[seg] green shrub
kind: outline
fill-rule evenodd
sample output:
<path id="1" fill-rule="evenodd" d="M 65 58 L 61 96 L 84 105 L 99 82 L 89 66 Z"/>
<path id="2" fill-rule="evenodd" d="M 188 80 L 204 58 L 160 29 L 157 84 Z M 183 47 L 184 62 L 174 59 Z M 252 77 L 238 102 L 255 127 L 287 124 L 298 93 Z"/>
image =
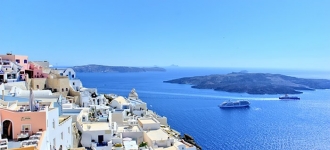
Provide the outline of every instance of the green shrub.
<path id="1" fill-rule="evenodd" d="M 147 146 L 147 142 L 143 142 L 138 146 L 141 147 L 146 147 Z"/>

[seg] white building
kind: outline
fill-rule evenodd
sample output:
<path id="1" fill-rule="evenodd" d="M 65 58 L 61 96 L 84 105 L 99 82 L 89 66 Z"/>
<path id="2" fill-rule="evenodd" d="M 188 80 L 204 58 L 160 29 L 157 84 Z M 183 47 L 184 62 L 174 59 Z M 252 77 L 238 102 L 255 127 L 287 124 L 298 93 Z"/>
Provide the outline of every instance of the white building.
<path id="1" fill-rule="evenodd" d="M 127 101 L 124 97 L 120 96 L 117 97 L 111 101 L 110 106 L 114 108 L 115 109 L 121 109 L 128 110 L 130 109 L 130 105 L 129 101 Z"/>
<path id="2" fill-rule="evenodd" d="M 110 115 L 109 117 L 109 112 L 104 109 L 98 108 L 100 109 L 90 108 L 84 108 L 77 117 L 77 120 L 76 125 L 78 129 L 82 134 L 81 137 L 81 141 L 80 141 L 83 147 L 93 147 L 98 150 L 105 149 L 111 149 L 112 145 L 111 140 L 113 136 L 113 130 L 109 121 Z"/>
<path id="3" fill-rule="evenodd" d="M 106 103 L 104 96 L 105 95 L 100 95 L 97 93 L 97 89 L 93 88 L 80 88 L 79 93 L 80 91 L 80 106 L 83 107 L 89 107 L 91 105 L 105 105 Z"/>
<path id="4" fill-rule="evenodd" d="M 22 68 L 22 66 L 18 65 L 15 61 L 15 63 L 10 61 L 4 60 L 3 61 L 0 57 L 0 82 L 13 82 L 17 81 L 21 79 L 20 75 L 20 71 Z"/>

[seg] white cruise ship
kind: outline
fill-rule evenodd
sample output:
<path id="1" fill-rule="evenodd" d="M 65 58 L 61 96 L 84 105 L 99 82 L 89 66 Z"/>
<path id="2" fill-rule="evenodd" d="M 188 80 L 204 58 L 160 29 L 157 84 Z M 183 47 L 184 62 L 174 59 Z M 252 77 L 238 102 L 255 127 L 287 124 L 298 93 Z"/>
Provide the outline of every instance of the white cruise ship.
<path id="1" fill-rule="evenodd" d="M 245 107 L 249 107 L 250 103 L 249 101 L 241 100 L 233 102 L 229 100 L 230 101 L 224 102 L 220 105 L 218 106 L 221 108 L 232 108 Z"/>

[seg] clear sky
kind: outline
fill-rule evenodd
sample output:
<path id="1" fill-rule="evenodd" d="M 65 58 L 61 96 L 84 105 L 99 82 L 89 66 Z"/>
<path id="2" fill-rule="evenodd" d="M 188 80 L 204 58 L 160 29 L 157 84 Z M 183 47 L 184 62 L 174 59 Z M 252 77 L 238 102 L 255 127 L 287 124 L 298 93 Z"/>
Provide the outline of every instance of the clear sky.
<path id="1" fill-rule="evenodd" d="M 246 67 L 315 69 L 330 70 L 330 0 L 198 0 L 103 0 L 90 1 L 84 0 L 62 0 L 50 1 L 42 0 L 38 1 L 32 0 L 0 0 L 0 53 L 11 52 L 15 54 L 29 55 L 30 60 L 48 60 L 54 65 L 73 65 L 96 64 L 130 66 L 167 66 L 174 64 L 181 66 L 212 67 Z"/>

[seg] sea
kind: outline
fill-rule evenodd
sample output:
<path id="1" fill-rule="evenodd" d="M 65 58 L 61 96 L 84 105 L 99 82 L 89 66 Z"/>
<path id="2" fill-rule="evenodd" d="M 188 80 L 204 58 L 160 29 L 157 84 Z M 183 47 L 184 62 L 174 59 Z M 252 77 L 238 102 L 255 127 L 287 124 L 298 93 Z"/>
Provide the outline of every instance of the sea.
<path id="1" fill-rule="evenodd" d="M 83 83 L 84 87 L 97 88 L 99 93 L 113 93 L 127 97 L 130 91 L 135 88 L 140 98 L 148 104 L 148 108 L 154 111 L 161 116 L 166 116 L 171 127 L 183 134 L 185 133 L 191 135 L 203 150 L 313 150 L 330 150 L 330 90 L 303 91 L 303 94 L 296 95 L 302 99 L 295 101 L 279 101 L 278 97 L 283 95 L 252 95 L 241 93 L 233 93 L 223 92 L 206 89 L 195 89 L 188 85 L 165 83 L 163 81 L 184 77 L 197 76 L 215 74 L 223 74 L 240 71 L 240 68 L 167 68 L 166 72 L 115 73 L 78 73 L 77 76 Z M 298 77 L 309 78 L 317 78 L 330 79 L 330 71 L 318 71 L 271 69 L 248 69 L 247 72 L 276 73 Z M 232 100 L 239 99 L 249 100 L 251 104 L 250 108 L 242 109 L 221 109 L 217 106 L 228 99 Z"/>

